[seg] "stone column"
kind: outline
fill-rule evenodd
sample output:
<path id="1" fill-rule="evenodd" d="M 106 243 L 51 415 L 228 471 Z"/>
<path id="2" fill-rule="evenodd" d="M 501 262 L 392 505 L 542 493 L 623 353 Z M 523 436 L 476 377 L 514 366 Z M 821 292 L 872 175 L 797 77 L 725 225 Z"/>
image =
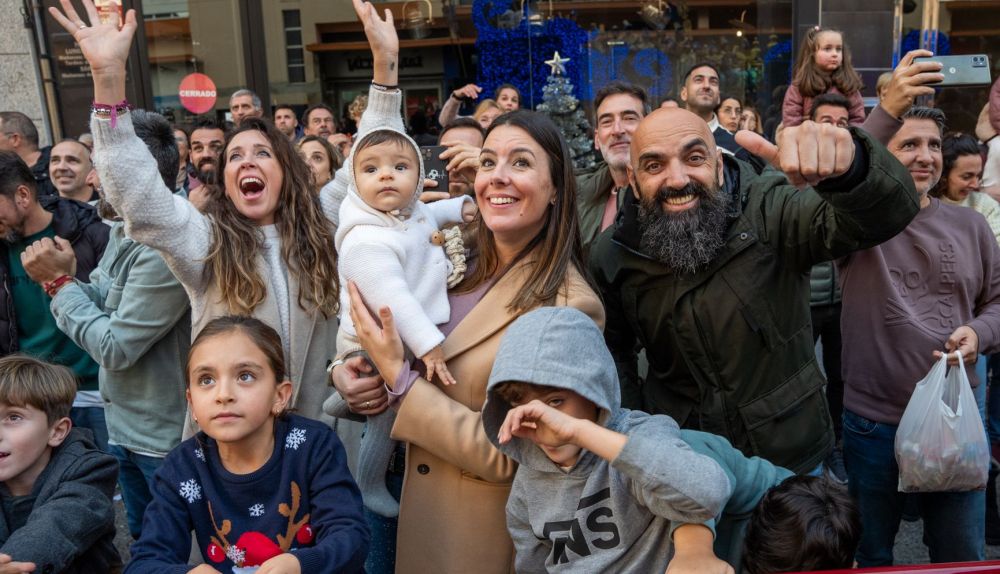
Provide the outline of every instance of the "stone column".
<path id="1" fill-rule="evenodd" d="M 0 111 L 19 111 L 29 116 L 36 125 L 39 132 L 39 146 L 51 145 L 52 131 L 41 81 L 40 64 L 33 37 L 33 30 L 25 25 L 24 11 L 31 2 L 20 0 L 0 0 Z M 31 13 L 31 22 L 35 16 Z"/>

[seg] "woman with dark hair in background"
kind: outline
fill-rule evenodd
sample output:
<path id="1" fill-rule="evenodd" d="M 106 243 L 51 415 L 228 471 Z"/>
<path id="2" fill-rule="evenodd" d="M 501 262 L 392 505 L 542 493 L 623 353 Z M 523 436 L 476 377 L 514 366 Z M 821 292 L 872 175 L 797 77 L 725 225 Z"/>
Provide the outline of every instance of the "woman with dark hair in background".
<path id="1" fill-rule="evenodd" d="M 974 136 L 962 133 L 950 133 L 944 136 L 941 149 L 943 161 L 941 177 L 929 194 L 940 199 L 944 202 L 971 208 L 984 215 L 997 238 L 1000 242 L 1000 204 L 990 196 L 980 191 L 983 168 L 983 158 L 981 148 Z"/>
<path id="2" fill-rule="evenodd" d="M 344 159 L 340 153 L 327 139 L 316 136 L 306 136 L 295 145 L 299 154 L 311 170 L 317 194 L 328 183 L 333 179 L 336 172 L 342 166 Z"/>

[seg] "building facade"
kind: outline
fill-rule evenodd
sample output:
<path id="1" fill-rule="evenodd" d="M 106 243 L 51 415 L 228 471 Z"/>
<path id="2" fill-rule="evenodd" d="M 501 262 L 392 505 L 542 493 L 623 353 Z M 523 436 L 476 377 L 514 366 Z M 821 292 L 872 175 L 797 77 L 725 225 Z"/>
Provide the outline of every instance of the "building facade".
<path id="1" fill-rule="evenodd" d="M 678 95 L 680 76 L 694 63 L 708 60 L 720 68 L 723 92 L 756 107 L 763 117 L 780 113 L 782 89 L 789 82 L 799 37 L 817 23 L 842 29 L 873 104 L 875 79 L 905 50 L 928 41 L 926 13 L 936 11 L 940 53 L 988 53 L 995 68 L 1000 52 L 1000 5 L 991 0 L 842 0 L 834 3 L 815 0 L 412 0 L 405 2 L 377 2 L 379 8 L 392 10 L 401 36 L 400 82 L 409 115 L 421 109 L 432 115 L 453 89 L 472 81 L 484 86 L 484 98 L 502 81 L 519 86 L 525 108 L 539 104 L 549 68 L 544 63 L 556 50 L 569 59 L 567 73 L 581 101 L 587 102 L 602 85 L 617 79 L 645 86 L 654 103 Z M 313 103 L 325 102 L 346 117 L 346 108 L 356 95 L 367 93 L 372 59 L 349 0 L 98 0 L 106 6 L 119 2 L 137 11 L 141 21 L 129 66 L 129 102 L 156 111 L 183 126 L 205 115 L 226 121 L 229 94 L 246 86 L 262 96 L 267 113 L 277 104 L 290 104 L 300 112 Z M 45 11 L 59 0 L 1 0 L 9 9 L 0 13 L 0 24 L 11 33 L 0 36 L 0 89 L 5 109 L 23 109 L 53 138 L 74 137 L 86 131 L 91 94 L 89 71 L 77 47 Z M 985 88 L 943 89 L 936 100 L 950 115 L 954 129 L 972 130 L 974 101 L 985 102 Z M 185 101 L 184 94 L 200 96 L 197 102 Z M 207 102 L 205 95 L 215 91 L 215 102 Z"/>

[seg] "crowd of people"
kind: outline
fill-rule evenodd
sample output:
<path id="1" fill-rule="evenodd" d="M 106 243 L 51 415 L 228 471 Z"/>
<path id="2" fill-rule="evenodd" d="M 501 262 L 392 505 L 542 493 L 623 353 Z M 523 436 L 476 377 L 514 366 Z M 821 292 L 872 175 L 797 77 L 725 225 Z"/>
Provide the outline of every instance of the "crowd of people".
<path id="1" fill-rule="evenodd" d="M 1000 542 L 995 459 L 981 490 L 900 493 L 895 434 L 916 384 L 940 357 L 969 374 L 988 440 L 1000 459 L 1000 306 L 1000 82 L 993 86 L 975 135 L 949 132 L 941 110 L 916 104 L 942 77 L 930 51 L 910 51 L 878 85 L 879 104 L 866 113 L 843 33 L 820 27 L 807 32 L 777 122 L 720 90 L 720 71 L 709 61 L 690 66 L 672 98 L 654 108 L 642 87 L 613 81 L 594 96 L 594 144 L 604 161 L 578 174 L 560 129 L 543 113 L 521 109 L 521 93 L 508 83 L 488 95 L 473 83 L 455 90 L 441 110 L 436 138 L 425 115 L 404 121 L 398 73 L 399 43 L 391 12 L 353 0 L 374 58 L 371 89 L 350 105 L 351 130 L 326 106 L 268 108 L 254 92 L 241 88 L 229 98 L 232 126 L 205 120 L 183 127 L 126 102 L 125 64 L 137 25 L 134 11 L 102 23 L 91 0 L 50 10 L 78 44 L 93 73 L 91 133 L 41 149 L 36 126 L 20 111 L 0 111 L 0 502 L 0 573 L 39 572 L 745 572 L 749 574 L 890 565 L 901 518 L 919 515 L 932 562 L 983 561 L 986 543 Z M 127 565 L 116 550 L 113 500 L 117 486 L 133 542 Z M 424 151 L 442 145 L 448 186 L 425 174 Z M 478 100 L 474 116 L 459 116 L 462 104 Z"/>

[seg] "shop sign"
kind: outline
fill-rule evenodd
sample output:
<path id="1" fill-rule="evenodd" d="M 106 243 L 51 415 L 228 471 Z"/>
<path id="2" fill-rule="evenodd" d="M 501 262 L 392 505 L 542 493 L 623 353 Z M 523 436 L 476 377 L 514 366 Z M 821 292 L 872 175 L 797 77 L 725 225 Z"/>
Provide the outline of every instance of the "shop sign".
<path id="1" fill-rule="evenodd" d="M 332 78 L 362 78 L 371 76 L 374 62 L 370 53 L 351 51 L 339 53 L 334 57 L 322 57 L 322 64 L 326 76 Z M 444 67 L 440 48 L 409 49 L 399 56 L 399 77 L 436 75 L 443 73 Z"/>
<path id="2" fill-rule="evenodd" d="M 209 76 L 199 73 L 192 73 L 181 80 L 179 87 L 179 98 L 183 107 L 194 114 L 201 114 L 213 109 L 217 98 L 216 86 Z"/>
<path id="3" fill-rule="evenodd" d="M 52 41 L 54 58 L 61 82 L 65 84 L 90 84 L 92 76 L 90 66 L 76 42 L 67 34 L 53 35 Z"/>

